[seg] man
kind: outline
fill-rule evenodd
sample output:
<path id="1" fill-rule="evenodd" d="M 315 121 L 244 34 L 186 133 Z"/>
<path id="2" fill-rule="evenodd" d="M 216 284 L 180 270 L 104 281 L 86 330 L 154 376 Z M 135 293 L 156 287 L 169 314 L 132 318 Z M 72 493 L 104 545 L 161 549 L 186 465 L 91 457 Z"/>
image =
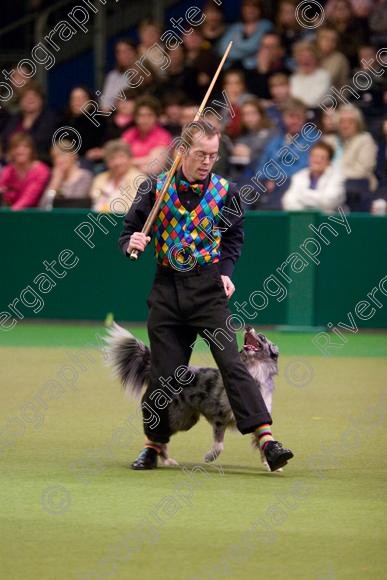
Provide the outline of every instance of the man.
<path id="1" fill-rule="evenodd" d="M 235 336 L 225 332 L 226 320 L 230 315 L 227 302 L 235 290 L 231 277 L 234 265 L 241 252 L 243 234 L 239 195 L 235 186 L 211 171 L 218 157 L 220 135 L 214 127 L 204 121 L 187 124 L 183 132 L 181 143 L 186 145 L 181 166 L 167 191 L 152 231 L 155 241 L 155 253 L 158 264 L 154 284 L 147 302 L 150 309 L 148 324 L 151 353 L 151 380 L 142 402 L 152 404 L 153 394 L 162 387 L 164 378 L 173 376 L 178 367 L 187 365 L 198 333 L 206 340 L 222 375 L 226 391 L 241 434 L 255 433 L 272 471 L 277 470 L 293 457 L 292 452 L 273 439 L 270 428 L 272 421 L 255 382 L 240 359 Z M 159 175 L 150 192 L 142 195 L 138 192 L 133 204 L 124 221 L 124 229 L 120 237 L 120 245 L 124 254 L 130 254 L 133 249 L 143 252 L 151 238 L 140 232 L 154 202 L 155 191 L 160 192 L 166 176 Z M 143 406 L 144 429 L 146 437 L 145 447 L 131 466 L 135 469 L 151 469 L 156 467 L 161 446 L 169 441 L 168 407 L 160 411 L 160 422 L 152 428 L 147 422 Z M 227 228 L 221 216 L 223 211 L 227 218 Z"/>

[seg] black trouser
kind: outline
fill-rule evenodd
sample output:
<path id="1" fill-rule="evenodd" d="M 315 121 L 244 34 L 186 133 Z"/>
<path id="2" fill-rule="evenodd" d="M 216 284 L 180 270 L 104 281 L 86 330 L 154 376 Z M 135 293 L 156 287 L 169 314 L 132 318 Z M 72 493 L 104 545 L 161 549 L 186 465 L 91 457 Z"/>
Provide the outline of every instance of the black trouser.
<path id="1" fill-rule="evenodd" d="M 149 385 L 142 401 L 157 413 L 160 419 L 156 426 L 146 405 L 143 407 L 144 429 L 146 436 L 159 443 L 168 443 L 170 435 L 168 416 L 168 406 L 160 410 L 161 403 L 155 407 L 156 390 L 164 390 L 160 378 L 167 380 L 175 375 L 176 370 L 180 365 L 188 366 L 194 343 L 198 334 L 208 342 L 213 356 L 222 376 L 225 387 L 239 430 L 242 434 L 253 432 L 260 424 L 273 422 L 255 382 L 240 359 L 235 333 L 231 330 L 233 324 L 226 325 L 226 320 L 231 315 L 217 264 L 206 265 L 187 272 L 180 272 L 166 267 L 158 266 L 154 284 L 147 302 L 150 309 L 148 324 L 151 354 L 151 376 Z M 182 386 L 183 378 L 177 384 L 175 379 L 169 383 L 179 390 Z"/>

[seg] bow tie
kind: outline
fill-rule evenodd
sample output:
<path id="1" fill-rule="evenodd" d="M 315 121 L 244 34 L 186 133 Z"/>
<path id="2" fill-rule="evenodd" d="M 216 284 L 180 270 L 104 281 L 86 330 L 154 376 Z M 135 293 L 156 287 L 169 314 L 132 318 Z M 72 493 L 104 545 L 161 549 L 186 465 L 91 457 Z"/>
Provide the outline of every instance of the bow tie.
<path id="1" fill-rule="evenodd" d="M 187 192 L 191 190 L 196 194 L 200 196 L 201 195 L 203 194 L 204 188 L 204 184 L 202 183 L 194 183 L 192 184 L 185 180 L 180 180 L 179 185 L 179 192 Z"/>

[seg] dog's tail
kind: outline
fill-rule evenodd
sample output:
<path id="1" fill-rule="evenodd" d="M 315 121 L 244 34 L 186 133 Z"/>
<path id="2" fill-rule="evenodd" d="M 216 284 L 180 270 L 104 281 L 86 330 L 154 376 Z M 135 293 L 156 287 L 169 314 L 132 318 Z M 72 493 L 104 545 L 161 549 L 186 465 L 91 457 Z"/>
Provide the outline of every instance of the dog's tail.
<path id="1" fill-rule="evenodd" d="M 108 345 L 107 349 L 108 353 L 108 364 L 112 367 L 114 375 L 120 380 L 123 388 L 127 394 L 131 394 L 139 397 L 143 389 L 147 386 L 150 375 L 150 350 L 145 344 L 138 340 L 129 332 L 114 322 L 108 329 L 108 335 L 104 339 Z"/>

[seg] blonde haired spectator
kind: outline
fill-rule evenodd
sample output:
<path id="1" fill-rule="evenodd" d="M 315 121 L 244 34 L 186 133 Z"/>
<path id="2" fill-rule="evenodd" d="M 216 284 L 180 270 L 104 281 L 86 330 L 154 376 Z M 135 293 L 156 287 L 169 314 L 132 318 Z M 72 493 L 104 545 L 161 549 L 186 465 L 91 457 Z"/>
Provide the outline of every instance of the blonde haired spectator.
<path id="1" fill-rule="evenodd" d="M 53 207 L 90 207 L 90 200 L 89 196 L 93 175 L 89 170 L 84 169 L 79 166 L 79 156 L 71 150 L 75 148 L 70 140 L 63 140 L 55 143 L 51 150 L 51 157 L 53 165 L 51 178 L 42 198 L 39 205 L 44 208 L 49 209 Z"/>
<path id="2" fill-rule="evenodd" d="M 289 189 L 285 193 L 282 200 L 283 209 L 288 210 L 310 210 L 315 209 L 327 212 L 331 212 L 336 211 L 337 207 L 343 203 L 345 199 L 345 195 L 343 179 L 343 175 L 339 168 L 332 165 L 332 160 L 334 152 L 332 148 L 328 143 L 320 142 L 311 147 L 310 151 L 308 168 L 303 169 L 293 175 Z"/>
<path id="3" fill-rule="evenodd" d="M 107 212 L 112 211 L 112 202 L 115 200 L 122 200 L 121 205 L 131 205 L 130 198 L 134 198 L 136 191 L 135 180 L 142 174 L 133 166 L 131 151 L 128 145 L 120 140 L 113 140 L 106 143 L 104 149 L 104 159 L 108 169 L 104 172 L 96 176 L 93 182 L 91 190 L 92 206 L 95 211 L 102 212 Z M 123 194 L 122 190 L 126 191 L 126 195 Z M 117 211 L 122 211 L 120 210 L 117 205 Z"/>
<path id="4" fill-rule="evenodd" d="M 370 191 L 374 191 L 377 186 L 377 180 L 375 175 L 375 171 L 377 158 L 377 146 L 373 138 L 369 132 L 365 131 L 365 126 L 363 116 L 360 110 L 356 107 L 352 105 L 341 105 L 338 110 L 338 130 L 343 149 L 342 162 L 343 172 L 346 180 L 358 180 L 363 179 L 368 181 Z"/>

